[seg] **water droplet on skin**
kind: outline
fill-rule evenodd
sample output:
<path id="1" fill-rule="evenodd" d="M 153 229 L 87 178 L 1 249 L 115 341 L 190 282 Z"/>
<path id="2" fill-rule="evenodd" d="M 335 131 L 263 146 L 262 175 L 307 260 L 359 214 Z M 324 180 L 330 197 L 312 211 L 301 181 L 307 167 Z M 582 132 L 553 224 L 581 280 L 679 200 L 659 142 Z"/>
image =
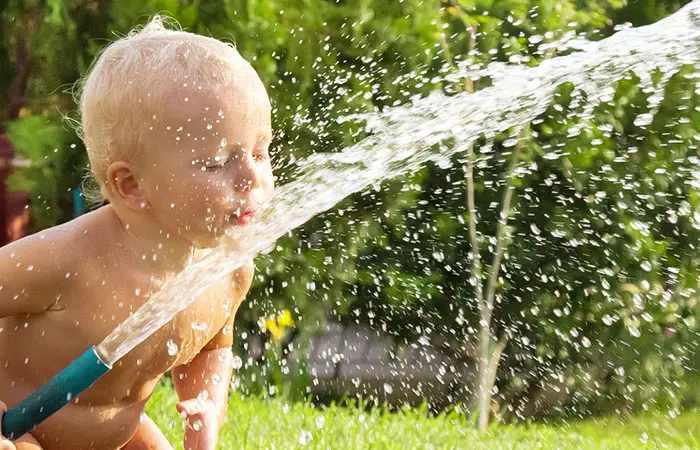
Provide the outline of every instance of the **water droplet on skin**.
<path id="1" fill-rule="evenodd" d="M 213 125 L 211 124 L 207 124 L 206 128 L 207 130 L 211 130 L 213 127 Z"/>
<path id="2" fill-rule="evenodd" d="M 167 341 L 166 346 L 167 344 L 167 351 L 170 356 L 175 356 L 178 352 L 178 346 L 172 339 Z"/>
<path id="3" fill-rule="evenodd" d="M 196 431 L 200 431 L 203 427 L 203 422 L 199 419 L 197 419 L 192 422 L 192 428 Z"/>
<path id="4" fill-rule="evenodd" d="M 27 268 L 27 271 L 32 271 L 33 269 L 33 265 L 29 265 Z"/>
<path id="5" fill-rule="evenodd" d="M 232 364 L 233 369 L 237 370 L 241 368 L 243 364 L 242 359 L 237 355 L 236 355 L 233 357 Z"/>
<path id="6" fill-rule="evenodd" d="M 206 322 L 200 322 L 194 321 L 191 326 L 192 329 L 198 331 L 206 331 L 208 328 L 208 324 L 207 326 Z"/>
<path id="7" fill-rule="evenodd" d="M 227 140 L 226 138 L 222 138 L 220 142 L 220 146 L 221 148 L 225 148 L 227 145 Z"/>
<path id="8" fill-rule="evenodd" d="M 212 376 L 212 382 L 214 385 L 218 385 L 222 380 L 222 376 L 217 373 L 214 373 Z"/>

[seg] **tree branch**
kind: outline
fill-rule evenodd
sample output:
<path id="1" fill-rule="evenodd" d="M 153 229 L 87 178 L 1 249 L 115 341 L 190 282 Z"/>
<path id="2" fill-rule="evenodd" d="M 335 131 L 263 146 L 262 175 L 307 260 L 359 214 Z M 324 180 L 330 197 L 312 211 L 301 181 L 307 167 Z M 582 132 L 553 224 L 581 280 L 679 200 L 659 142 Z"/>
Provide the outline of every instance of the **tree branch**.
<path id="1" fill-rule="evenodd" d="M 474 146 L 472 142 L 469 147 L 468 153 L 466 178 L 467 190 L 467 200 L 469 212 L 469 229 L 471 244 L 470 254 L 472 262 L 472 278 L 474 281 L 474 286 L 476 293 L 477 303 L 480 310 L 484 307 L 483 288 L 481 280 L 482 275 L 481 266 L 481 261 L 477 238 L 477 224 L 474 191 L 473 169 L 474 163 Z"/>
<path id="2" fill-rule="evenodd" d="M 523 138 L 522 134 L 518 138 L 517 143 L 510 160 L 508 171 L 506 177 L 506 184 L 502 200 L 502 208 L 499 217 L 499 224 L 496 237 L 497 243 L 496 252 L 491 266 L 487 289 L 486 304 L 487 308 L 492 309 L 494 301 L 496 288 L 496 284 L 500 268 L 502 256 L 505 248 L 505 240 L 506 228 L 510 213 L 510 206 L 514 190 L 511 181 L 514 177 L 515 168 L 518 163 L 523 144 Z"/>

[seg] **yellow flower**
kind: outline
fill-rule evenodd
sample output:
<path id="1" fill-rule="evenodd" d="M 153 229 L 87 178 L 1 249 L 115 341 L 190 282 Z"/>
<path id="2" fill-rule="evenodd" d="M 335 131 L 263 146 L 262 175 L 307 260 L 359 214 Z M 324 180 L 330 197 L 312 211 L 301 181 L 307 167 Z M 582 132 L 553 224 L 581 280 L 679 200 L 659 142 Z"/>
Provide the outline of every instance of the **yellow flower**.
<path id="1" fill-rule="evenodd" d="M 289 327 L 294 327 L 295 323 L 291 316 L 291 314 L 288 310 L 284 310 L 278 317 L 278 324 L 282 327 L 284 328 Z"/>
<path id="2" fill-rule="evenodd" d="M 284 330 L 278 326 L 275 320 L 268 318 L 265 324 L 266 329 L 270 334 L 273 340 L 277 340 L 281 339 L 284 335 Z"/>
<path id="3" fill-rule="evenodd" d="M 277 315 L 272 315 L 265 319 L 264 329 L 269 332 L 273 340 L 280 340 L 285 336 L 287 328 L 295 327 L 295 323 L 291 316 L 291 314 L 288 310 L 284 310 L 283 312 Z"/>

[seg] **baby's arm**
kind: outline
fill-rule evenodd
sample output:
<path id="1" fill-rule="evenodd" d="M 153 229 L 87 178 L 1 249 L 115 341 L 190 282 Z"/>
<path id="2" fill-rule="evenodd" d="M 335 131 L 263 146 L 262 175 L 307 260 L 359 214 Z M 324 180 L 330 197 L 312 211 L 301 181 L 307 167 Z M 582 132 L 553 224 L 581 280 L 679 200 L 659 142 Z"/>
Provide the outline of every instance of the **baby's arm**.
<path id="1" fill-rule="evenodd" d="M 0 450 L 16 450 L 16 448 L 13 443 L 2 436 L 1 429 L 0 432 Z M 4 413 L 7 409 L 5 404 L 4 403 L 0 401 L 0 424 Z"/>
<path id="2" fill-rule="evenodd" d="M 45 241 L 39 239 L 34 235 L 0 248 L 0 318 L 23 314 L 37 314 L 46 311 L 68 287 L 71 280 L 64 275 L 74 272 L 74 258 L 68 256 L 71 254 L 60 250 L 65 248 L 65 244 Z"/>
<path id="3" fill-rule="evenodd" d="M 252 262 L 232 274 L 228 300 L 233 301 L 233 306 L 225 325 L 190 363 L 174 368 L 172 372 L 175 388 L 181 401 L 178 405 L 178 411 L 188 416 L 188 425 L 185 435 L 185 449 L 214 449 L 218 438 L 218 433 L 225 421 L 228 402 L 228 391 L 233 371 L 233 355 L 232 350 L 234 317 L 241 300 L 248 291 L 252 283 L 254 268 Z"/>
<path id="4" fill-rule="evenodd" d="M 172 372 L 174 383 L 180 402 L 177 406 L 178 411 L 187 416 L 187 427 L 185 433 L 184 448 L 196 450 L 215 449 L 218 438 L 218 432 L 223 425 L 226 415 L 228 400 L 228 390 L 233 370 L 232 335 L 233 313 L 227 321 L 226 325 L 189 364 L 184 365 L 173 368 Z"/>

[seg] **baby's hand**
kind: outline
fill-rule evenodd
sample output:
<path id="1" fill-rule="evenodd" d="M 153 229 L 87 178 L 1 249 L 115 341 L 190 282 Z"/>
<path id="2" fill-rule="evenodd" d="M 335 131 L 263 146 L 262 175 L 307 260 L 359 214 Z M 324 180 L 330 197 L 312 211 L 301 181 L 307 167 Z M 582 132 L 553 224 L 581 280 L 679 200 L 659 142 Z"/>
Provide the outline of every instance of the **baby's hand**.
<path id="1" fill-rule="evenodd" d="M 17 450 L 14 444 L 3 436 L 2 435 L 2 431 L 0 428 L 0 450 Z M 2 419 L 3 415 L 7 410 L 6 404 L 0 401 L 0 424 L 2 423 Z"/>
<path id="2" fill-rule="evenodd" d="M 215 450 L 218 439 L 219 426 L 218 425 L 218 409 L 213 401 L 208 400 L 192 399 L 178 403 L 176 407 L 178 412 L 186 418 L 186 430 L 184 440 L 184 450 Z"/>

